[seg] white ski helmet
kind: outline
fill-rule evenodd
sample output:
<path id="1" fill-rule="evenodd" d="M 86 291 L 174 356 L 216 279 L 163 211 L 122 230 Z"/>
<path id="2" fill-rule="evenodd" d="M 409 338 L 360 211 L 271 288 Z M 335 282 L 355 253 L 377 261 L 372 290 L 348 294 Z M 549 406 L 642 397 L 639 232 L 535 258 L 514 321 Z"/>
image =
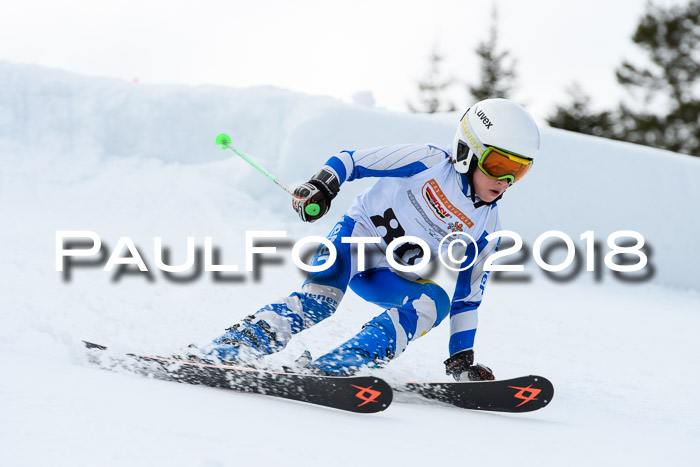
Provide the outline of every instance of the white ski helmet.
<path id="1" fill-rule="evenodd" d="M 475 156 L 478 160 L 489 147 L 494 147 L 515 155 L 533 160 L 539 151 L 540 143 L 540 137 L 538 127 L 528 112 L 521 106 L 509 100 L 500 98 L 494 98 L 480 101 L 471 106 L 463 116 L 458 127 L 453 141 L 452 154 L 455 164 L 455 169 L 461 173 L 467 173 Z"/>

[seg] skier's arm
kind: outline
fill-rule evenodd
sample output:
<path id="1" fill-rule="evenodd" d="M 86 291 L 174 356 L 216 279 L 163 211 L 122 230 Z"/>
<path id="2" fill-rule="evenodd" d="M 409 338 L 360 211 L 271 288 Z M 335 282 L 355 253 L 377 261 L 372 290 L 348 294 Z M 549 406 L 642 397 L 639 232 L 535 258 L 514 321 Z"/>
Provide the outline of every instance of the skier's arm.
<path id="1" fill-rule="evenodd" d="M 343 151 L 331 157 L 326 163 L 324 167 L 328 167 L 336 173 L 342 186 L 342 182 L 368 177 L 407 177 L 423 171 L 445 160 L 449 156 L 445 150 L 435 146 L 423 144 L 417 145 L 394 145 L 354 151 Z"/>
<path id="2" fill-rule="evenodd" d="M 429 145 L 398 145 L 354 151 L 344 151 L 331 157 L 316 175 L 307 182 L 294 189 L 293 207 L 303 221 L 314 222 L 328 212 L 332 200 L 338 193 L 343 182 L 366 177 L 407 177 L 420 172 L 439 163 L 450 156 L 445 151 L 437 147 Z M 310 205 L 315 205 L 319 208 L 306 209 Z"/>
<path id="3" fill-rule="evenodd" d="M 494 242 L 487 244 L 483 239 L 486 233 L 479 242 L 479 253 L 475 264 L 469 268 L 459 273 L 450 311 L 450 323 L 451 333 L 449 347 L 450 355 L 473 348 L 478 321 L 478 307 L 480 306 L 488 274 L 483 268 L 485 258 L 495 250 L 496 246 Z M 474 247 L 470 244 L 465 261 L 468 265 L 474 257 Z"/>
<path id="4" fill-rule="evenodd" d="M 496 218 L 495 224 L 490 231 L 485 231 L 477 242 L 478 248 L 478 255 L 474 264 L 469 268 L 459 273 L 450 311 L 450 329 L 451 333 L 449 345 L 450 357 L 445 363 L 448 374 L 452 374 L 457 379 L 464 378 L 464 373 L 469 373 L 469 380 L 476 377 L 475 371 L 479 373 L 479 379 L 493 379 L 493 374 L 488 368 L 481 365 L 473 365 L 473 352 L 474 342 L 478 321 L 478 309 L 482 300 L 489 272 L 483 270 L 485 259 L 498 249 L 499 238 L 486 243 L 485 238 L 489 233 L 501 229 Z M 472 245 L 468 248 L 464 264 L 470 263 L 474 257 L 474 246 Z"/>

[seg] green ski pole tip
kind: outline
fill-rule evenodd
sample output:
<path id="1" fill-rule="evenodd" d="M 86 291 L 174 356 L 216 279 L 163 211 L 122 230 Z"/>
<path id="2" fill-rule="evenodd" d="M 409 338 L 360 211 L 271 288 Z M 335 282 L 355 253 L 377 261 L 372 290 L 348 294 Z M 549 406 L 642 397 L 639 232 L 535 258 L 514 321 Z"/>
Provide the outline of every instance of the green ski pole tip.
<path id="1" fill-rule="evenodd" d="M 228 134 L 222 133 L 217 136 L 215 141 L 217 145 L 221 145 L 222 149 L 226 149 L 226 145 L 230 145 L 231 143 L 231 139 Z"/>
<path id="2" fill-rule="evenodd" d="M 305 209 L 306 214 L 313 216 L 317 216 L 320 212 L 320 208 L 318 204 L 314 203 L 313 203 L 306 206 Z"/>

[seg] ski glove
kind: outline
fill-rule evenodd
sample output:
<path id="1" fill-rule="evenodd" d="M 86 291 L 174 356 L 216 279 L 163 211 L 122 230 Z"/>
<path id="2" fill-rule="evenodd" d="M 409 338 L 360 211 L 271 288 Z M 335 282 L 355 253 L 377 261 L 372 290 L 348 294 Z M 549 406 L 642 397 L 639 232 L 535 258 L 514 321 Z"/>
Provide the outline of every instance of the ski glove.
<path id="1" fill-rule="evenodd" d="M 446 369 L 446 374 L 453 376 L 456 381 L 475 381 L 494 380 L 495 378 L 491 369 L 481 364 L 474 365 L 474 353 L 472 349 L 468 349 L 454 354 L 444 362 Z"/>
<path id="2" fill-rule="evenodd" d="M 317 220 L 327 213 L 330 208 L 332 199 L 339 193 L 339 182 L 335 173 L 327 167 L 324 167 L 307 182 L 297 187 L 294 191 L 292 202 L 293 209 L 297 212 L 301 219 L 306 222 L 313 222 Z"/>

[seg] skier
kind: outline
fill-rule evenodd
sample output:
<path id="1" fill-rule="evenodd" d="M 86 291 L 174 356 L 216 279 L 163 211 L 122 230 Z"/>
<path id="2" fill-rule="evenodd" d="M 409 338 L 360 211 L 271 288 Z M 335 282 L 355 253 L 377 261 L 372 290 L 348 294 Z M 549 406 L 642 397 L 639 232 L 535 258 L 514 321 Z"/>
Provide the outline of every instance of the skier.
<path id="1" fill-rule="evenodd" d="M 293 207 L 304 222 L 314 222 L 326 214 L 343 183 L 366 177 L 380 177 L 373 186 L 356 197 L 352 205 L 327 236 L 337 251 L 336 261 L 326 271 L 309 273 L 300 290 L 263 307 L 199 350 L 203 354 L 224 361 L 246 362 L 282 350 L 294 335 L 329 317 L 335 312 L 349 285 L 360 297 L 386 310 L 366 324 L 358 334 L 332 351 L 309 363 L 307 369 L 320 374 L 339 376 L 352 374 L 361 368 L 381 366 L 402 354 L 409 343 L 425 334 L 450 315 L 449 357 L 445 362 L 447 374 L 459 380 L 494 380 L 493 372 L 486 366 L 474 363 L 474 341 L 477 325 L 477 310 L 481 302 L 488 273 L 483 270 L 484 258 L 497 249 L 498 240 L 485 241 L 488 235 L 500 229 L 497 204 L 508 187 L 519 180 L 528 172 L 539 149 L 540 139 L 537 125 L 525 109 L 507 99 L 486 99 L 471 106 L 460 120 L 451 149 L 433 145 L 400 145 L 353 151 L 343 151 L 331 157 L 314 177 L 294 190 Z M 437 256 L 440 241 L 458 232 L 468 233 L 477 243 L 477 257 L 474 262 L 474 244 L 468 246 L 463 265 L 473 264 L 459 273 L 452 300 L 439 285 L 416 274 L 401 272 L 391 266 L 386 257 L 387 246 L 396 238 L 412 236 L 425 240 L 430 249 L 431 260 Z M 378 237 L 381 243 L 365 245 L 368 250 L 378 249 L 381 254 L 367 255 L 362 271 L 358 266 L 358 256 L 343 238 Z M 404 266 L 416 264 L 425 253 L 417 244 L 405 243 L 393 251 L 394 260 Z M 330 257 L 328 248 L 320 246 L 311 265 L 321 265 Z M 321 208 L 312 216 L 305 208 L 313 202 Z"/>

